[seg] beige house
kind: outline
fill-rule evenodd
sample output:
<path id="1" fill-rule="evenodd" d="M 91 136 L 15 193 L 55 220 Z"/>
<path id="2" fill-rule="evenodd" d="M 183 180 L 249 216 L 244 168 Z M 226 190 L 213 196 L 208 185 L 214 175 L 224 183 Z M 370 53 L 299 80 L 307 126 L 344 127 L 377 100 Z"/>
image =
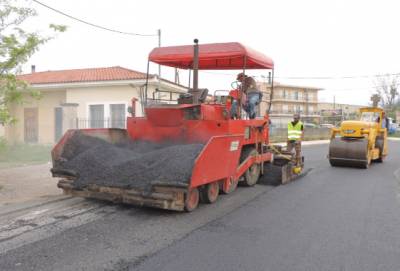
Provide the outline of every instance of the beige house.
<path id="1" fill-rule="evenodd" d="M 300 86 L 275 83 L 272 98 L 270 116 L 272 123 L 278 126 L 286 126 L 288 122 L 292 119 L 294 113 L 301 113 L 302 119 L 312 122 L 318 122 L 320 117 L 318 109 L 318 93 L 321 89 L 320 88 Z M 267 112 L 270 101 L 271 85 L 263 82 L 258 82 L 259 88 L 263 93 L 263 97 L 260 106 L 260 112 Z"/>
<path id="2" fill-rule="evenodd" d="M 22 105 L 16 105 L 11 108 L 11 114 L 19 120 L 14 125 L 5 127 L 5 137 L 10 142 L 25 142 L 30 143 L 53 144 L 69 129 L 82 128 L 125 128 L 125 121 L 128 114 L 128 108 L 131 104 L 132 97 L 138 99 L 135 109 L 138 116 L 143 115 L 143 108 L 146 92 L 144 86 L 146 82 L 146 74 L 117 66 L 118 67 L 82 69 L 39 72 L 35 72 L 18 76 L 20 80 L 25 80 L 35 89 L 40 91 L 43 96 L 39 99 L 27 98 L 27 102 Z M 186 92 L 187 88 L 169 81 L 151 75 L 148 80 L 148 87 L 147 92 L 148 102 L 163 102 L 168 103 L 177 98 L 180 93 Z"/>
<path id="3" fill-rule="evenodd" d="M 329 103 L 325 102 L 321 102 L 319 103 L 318 104 L 318 109 L 321 113 L 321 115 L 324 111 L 328 112 L 332 111 L 342 112 L 344 115 L 357 114 L 360 108 L 366 106 L 358 105 L 347 104 Z"/>

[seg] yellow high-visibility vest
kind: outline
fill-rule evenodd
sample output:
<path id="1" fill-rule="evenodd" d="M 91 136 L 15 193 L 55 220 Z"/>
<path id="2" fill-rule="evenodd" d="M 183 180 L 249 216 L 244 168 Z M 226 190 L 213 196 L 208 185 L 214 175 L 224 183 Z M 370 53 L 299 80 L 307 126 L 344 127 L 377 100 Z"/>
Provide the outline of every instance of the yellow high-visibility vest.
<path id="1" fill-rule="evenodd" d="M 301 139 L 302 131 L 302 125 L 303 125 L 301 121 L 299 121 L 296 123 L 297 124 L 293 126 L 292 122 L 289 122 L 288 125 L 288 140 L 299 140 Z"/>

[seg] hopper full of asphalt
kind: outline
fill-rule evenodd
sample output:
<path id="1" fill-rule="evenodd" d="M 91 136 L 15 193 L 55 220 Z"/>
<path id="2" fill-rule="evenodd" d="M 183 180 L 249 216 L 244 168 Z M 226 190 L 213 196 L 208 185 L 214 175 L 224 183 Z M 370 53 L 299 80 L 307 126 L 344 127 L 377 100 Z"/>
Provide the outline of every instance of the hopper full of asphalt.
<path id="1" fill-rule="evenodd" d="M 143 141 L 135 141 L 127 140 L 116 144 L 112 144 L 101 139 L 85 135 L 78 132 L 71 137 L 65 145 L 61 157 L 54 165 L 53 171 L 64 171 L 73 172 L 75 177 L 73 185 L 75 189 L 82 189 L 92 184 L 102 186 L 124 188 L 137 188 L 148 189 L 154 184 L 159 184 L 185 186 L 189 183 L 195 160 L 203 148 L 203 144 L 186 144 L 158 143 Z"/>

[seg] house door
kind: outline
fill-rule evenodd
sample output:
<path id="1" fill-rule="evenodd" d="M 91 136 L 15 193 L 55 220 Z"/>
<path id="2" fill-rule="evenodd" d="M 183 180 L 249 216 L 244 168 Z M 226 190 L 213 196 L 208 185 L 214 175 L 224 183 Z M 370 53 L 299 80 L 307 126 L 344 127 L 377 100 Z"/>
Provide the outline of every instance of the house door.
<path id="1" fill-rule="evenodd" d="M 27 143 L 37 143 L 38 141 L 38 108 L 24 108 L 24 141 Z"/>
<path id="2" fill-rule="evenodd" d="M 110 118 L 111 124 L 110 128 L 125 128 L 125 123 L 126 121 L 125 116 L 126 108 L 125 104 L 110 104 Z"/>
<path id="3" fill-rule="evenodd" d="M 60 107 L 56 107 L 55 110 L 55 140 L 57 143 L 62 136 L 63 134 L 63 109 Z"/>
<path id="4" fill-rule="evenodd" d="M 90 128 L 103 128 L 105 127 L 104 110 L 104 105 L 100 104 L 96 105 L 90 105 L 89 110 L 90 108 Z"/>

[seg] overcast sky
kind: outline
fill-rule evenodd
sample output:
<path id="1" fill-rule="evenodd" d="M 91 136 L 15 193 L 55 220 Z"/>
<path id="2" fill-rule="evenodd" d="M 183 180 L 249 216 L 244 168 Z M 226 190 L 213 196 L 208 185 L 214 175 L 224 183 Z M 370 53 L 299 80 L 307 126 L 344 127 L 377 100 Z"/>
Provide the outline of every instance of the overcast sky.
<path id="1" fill-rule="evenodd" d="M 121 0 L 40 0 L 41 2 L 74 16 L 99 25 L 124 31 L 155 35 L 158 28 L 162 30 L 162 45 L 176 45 L 191 44 L 195 37 L 204 43 L 238 41 L 274 58 L 277 82 L 319 87 L 326 89 L 320 93 L 320 100 L 331 101 L 336 97 L 336 102 L 356 104 L 367 104 L 373 91 L 373 78 L 340 79 L 326 80 L 304 79 L 290 79 L 286 77 L 324 77 L 359 76 L 400 72 L 399 1 L 351 1 L 294 0 L 260 1 L 235 1 L 149 0 L 143 1 Z M 80 68 L 119 66 L 145 72 L 148 52 L 159 44 L 157 37 L 137 37 L 112 33 L 94 28 L 72 20 L 27 0 L 29 4 L 37 10 L 38 16 L 29 22 L 30 28 L 45 32 L 46 27 L 50 22 L 69 26 L 67 32 L 61 34 L 41 48 L 24 67 L 24 72 L 30 72 L 30 64 L 35 64 L 38 71 Z M 212 89 L 228 89 L 234 78 L 234 71 L 227 71 L 222 75 L 208 74 L 200 74 L 200 86 Z M 168 69 L 163 70 L 163 75 L 169 79 L 174 79 Z M 157 65 L 152 65 L 152 72 L 157 72 Z M 183 83 L 187 77 L 184 73 L 181 76 Z M 254 75 L 261 74 L 255 71 Z"/>

